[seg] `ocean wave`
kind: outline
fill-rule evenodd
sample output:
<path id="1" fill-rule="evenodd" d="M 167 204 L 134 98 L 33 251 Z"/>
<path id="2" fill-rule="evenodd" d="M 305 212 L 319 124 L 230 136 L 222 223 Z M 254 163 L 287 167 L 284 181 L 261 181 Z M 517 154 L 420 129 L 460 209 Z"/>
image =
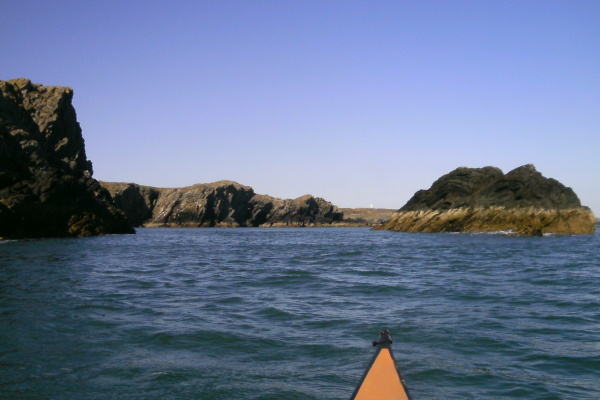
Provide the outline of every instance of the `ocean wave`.
<path id="1" fill-rule="evenodd" d="M 0 378 L 0 398 L 111 398 L 117 386 L 122 398 L 205 398 L 218 399 L 293 398 L 331 400 L 349 397 L 373 354 L 371 342 L 382 327 L 391 329 L 396 360 L 415 398 L 476 399 L 509 398 L 597 398 L 598 342 L 600 279 L 600 234 L 582 237 L 558 236 L 548 240 L 503 240 L 496 233 L 450 235 L 396 234 L 330 229 L 260 231 L 260 235 L 248 230 L 162 230 L 140 229 L 135 237 L 106 236 L 88 240 L 63 240 L 3 242 L 0 258 L 0 293 L 2 301 L 0 332 L 0 362 L 4 368 Z"/>

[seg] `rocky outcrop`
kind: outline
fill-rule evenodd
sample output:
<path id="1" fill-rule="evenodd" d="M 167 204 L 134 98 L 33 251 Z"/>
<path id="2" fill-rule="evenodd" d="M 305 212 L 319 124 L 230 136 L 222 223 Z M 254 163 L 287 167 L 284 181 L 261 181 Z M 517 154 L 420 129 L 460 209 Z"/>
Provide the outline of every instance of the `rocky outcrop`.
<path id="1" fill-rule="evenodd" d="M 189 187 L 170 189 L 142 186 L 131 183 L 118 183 L 102 182 L 103 186 L 109 190 L 114 200 L 114 204 L 121 209 L 135 226 L 228 227 L 289 226 L 325 226 L 342 220 L 343 214 L 333 205 L 323 199 L 308 195 L 295 199 L 280 199 L 264 195 L 255 194 L 252 188 L 229 181 L 220 181 L 215 183 L 194 185 Z"/>
<path id="2" fill-rule="evenodd" d="M 343 219 L 343 213 L 335 206 L 324 199 L 307 195 L 294 199 L 279 199 L 264 195 L 255 195 L 251 202 L 253 213 L 253 226 L 267 226 L 271 227 L 296 226 L 300 227 L 309 226 L 317 226 L 330 225 Z"/>
<path id="3" fill-rule="evenodd" d="M 227 181 L 222 181 L 210 184 L 200 184 L 178 189 L 166 189 L 162 191 L 154 207 L 152 223 L 156 225 L 189 226 L 207 227 L 216 226 L 246 226 L 250 215 L 249 202 L 254 193 L 250 187 Z"/>
<path id="4" fill-rule="evenodd" d="M 553 179 L 544 177 L 530 164 L 518 168 L 506 174 L 496 167 L 474 168 L 459 168 L 441 177 L 427 190 L 419 190 L 382 228 L 396 231 L 411 232 L 478 232 L 507 231 L 522 235 L 540 235 L 544 233 L 571 234 L 588 234 L 594 232 L 594 216 L 589 208 L 581 206 L 580 201 L 572 189 Z"/>
<path id="5" fill-rule="evenodd" d="M 101 181 L 101 186 L 108 190 L 112 197 L 114 205 L 123 212 L 132 226 L 141 226 L 144 222 L 152 219 L 153 211 L 161 191 L 161 189 L 129 183 L 129 184 L 105 182 Z"/>
<path id="6" fill-rule="evenodd" d="M 0 237 L 9 238 L 74 236 L 86 236 L 113 233 L 135 233 L 122 214 L 111 202 L 110 195 L 92 177 L 92 163 L 87 159 L 81 129 L 71 102 L 73 94 L 71 88 L 33 84 L 25 78 L 0 82 Z"/>

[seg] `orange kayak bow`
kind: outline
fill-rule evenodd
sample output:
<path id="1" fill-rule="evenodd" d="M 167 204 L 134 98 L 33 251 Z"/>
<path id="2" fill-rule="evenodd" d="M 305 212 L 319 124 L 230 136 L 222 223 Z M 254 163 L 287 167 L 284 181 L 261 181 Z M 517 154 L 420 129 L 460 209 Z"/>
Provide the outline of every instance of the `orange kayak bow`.
<path id="1" fill-rule="evenodd" d="M 379 340 L 372 343 L 376 348 L 375 354 L 353 394 L 350 400 L 411 400 L 410 394 L 397 368 L 391 347 L 392 341 L 389 331 L 386 329 L 380 332 Z"/>

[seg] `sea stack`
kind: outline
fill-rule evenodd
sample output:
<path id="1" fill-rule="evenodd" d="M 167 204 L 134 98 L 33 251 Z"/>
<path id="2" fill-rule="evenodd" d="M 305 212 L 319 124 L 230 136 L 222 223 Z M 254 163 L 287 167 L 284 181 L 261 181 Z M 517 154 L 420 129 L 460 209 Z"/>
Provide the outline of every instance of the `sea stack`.
<path id="1" fill-rule="evenodd" d="M 87 159 L 81 130 L 72 101 L 73 93 L 72 88 L 34 84 L 29 80 L 21 78 L 7 81 L 0 81 L 0 238 L 72 237 L 119 233 L 135 233 L 120 210 L 112 205 L 110 195 L 92 176 L 92 163 Z"/>
<path id="2" fill-rule="evenodd" d="M 551 178 L 546 178 L 529 163 L 505 174 L 499 169 L 494 167 L 474 168 L 461 167 L 443 176 L 433 183 L 430 189 L 418 191 L 382 228 L 395 231 L 408 232 L 489 232 L 506 231 L 516 235 L 531 236 L 539 236 L 545 233 L 564 234 L 594 234 L 594 216 L 589 208 L 582 206 L 579 199 L 572 189 Z"/>

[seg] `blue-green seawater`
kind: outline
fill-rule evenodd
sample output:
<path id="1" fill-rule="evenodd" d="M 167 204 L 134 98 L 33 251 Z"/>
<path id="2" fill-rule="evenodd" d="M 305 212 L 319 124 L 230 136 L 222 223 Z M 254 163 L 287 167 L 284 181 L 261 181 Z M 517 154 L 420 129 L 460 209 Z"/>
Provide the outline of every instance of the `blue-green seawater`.
<path id="1" fill-rule="evenodd" d="M 397 361 L 414 399 L 600 399 L 600 234 L 530 238 L 468 234 L 411 234 L 363 229 L 139 229 L 138 234 L 89 238 L 10 241 L 0 242 L 0 399 L 348 399 L 374 352 L 370 343 L 384 327 L 392 332 Z"/>

